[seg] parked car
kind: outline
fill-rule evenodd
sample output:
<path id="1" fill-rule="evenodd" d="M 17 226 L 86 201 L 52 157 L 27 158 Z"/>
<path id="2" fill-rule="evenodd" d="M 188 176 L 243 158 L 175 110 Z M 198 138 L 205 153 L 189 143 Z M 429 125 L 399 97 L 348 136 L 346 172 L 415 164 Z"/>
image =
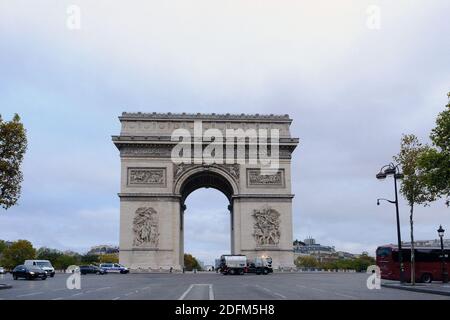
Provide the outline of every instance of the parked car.
<path id="1" fill-rule="evenodd" d="M 25 260 L 25 261 L 24 265 L 29 266 L 35 266 L 39 267 L 44 270 L 47 274 L 48 276 L 53 277 L 54 277 L 55 273 L 55 269 L 54 268 L 51 264 L 49 260 Z"/>
<path id="2" fill-rule="evenodd" d="M 44 281 L 47 277 L 47 273 L 44 270 L 39 267 L 30 265 L 26 266 L 27 265 L 18 265 L 12 270 L 13 279 L 16 280 L 19 278 L 24 278 L 30 280 L 38 278 L 40 278 Z"/>
<path id="3" fill-rule="evenodd" d="M 0 267 L 0 274 L 2 274 L 6 273 L 5 269 L 2 267 Z"/>
<path id="4" fill-rule="evenodd" d="M 93 265 L 82 265 L 84 266 L 79 266 L 80 273 L 83 275 L 88 274 L 92 274 L 103 275 L 107 273 L 107 271 L 106 270 Z"/>
<path id="5" fill-rule="evenodd" d="M 123 274 L 129 273 L 129 269 L 122 265 L 117 263 L 104 263 L 99 265 L 100 268 L 106 270 L 106 272 L 110 273 L 111 272 L 115 272 Z"/>

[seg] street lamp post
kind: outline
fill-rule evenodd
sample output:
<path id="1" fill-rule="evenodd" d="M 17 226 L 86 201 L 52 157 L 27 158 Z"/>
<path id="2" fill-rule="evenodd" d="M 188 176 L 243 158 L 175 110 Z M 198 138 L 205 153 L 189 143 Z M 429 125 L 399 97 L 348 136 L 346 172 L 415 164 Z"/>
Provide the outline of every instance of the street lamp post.
<path id="1" fill-rule="evenodd" d="M 398 249 L 398 253 L 400 272 L 400 283 L 404 283 L 404 268 L 402 251 L 402 247 L 400 227 L 399 207 L 398 203 L 398 199 L 397 180 L 403 178 L 403 174 L 399 172 L 398 164 L 397 166 L 392 163 L 391 164 L 383 166 L 380 171 L 376 176 L 377 179 L 382 180 L 391 175 L 394 177 L 394 181 L 395 199 L 394 201 L 386 199 L 377 199 L 377 205 L 379 205 L 381 200 L 382 200 L 395 204 L 396 208 L 396 217 L 397 231 Z"/>
<path id="2" fill-rule="evenodd" d="M 442 275 L 442 279 L 443 283 L 448 283 L 448 274 L 445 261 L 445 256 L 443 240 L 445 230 L 443 229 L 441 225 L 437 231 L 440 238 L 441 250 L 441 259 Z"/>

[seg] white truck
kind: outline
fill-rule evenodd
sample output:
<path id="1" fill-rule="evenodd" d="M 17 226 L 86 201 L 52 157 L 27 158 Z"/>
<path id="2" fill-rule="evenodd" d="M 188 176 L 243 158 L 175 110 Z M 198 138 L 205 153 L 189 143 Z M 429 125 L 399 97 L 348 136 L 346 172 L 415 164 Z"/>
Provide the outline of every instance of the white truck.
<path id="1" fill-rule="evenodd" d="M 47 276 L 54 277 L 55 273 L 55 270 L 49 260 L 25 260 L 24 265 L 27 266 L 32 266 L 39 267 L 45 271 L 46 272 Z"/>
<path id="2" fill-rule="evenodd" d="M 222 255 L 220 258 L 220 266 L 219 264 L 220 272 L 224 275 L 228 275 L 226 274 L 235 275 L 243 275 L 246 269 L 247 265 L 247 257 L 244 255 Z"/>
<path id="3" fill-rule="evenodd" d="M 272 262 L 272 258 L 267 256 L 263 256 L 261 257 L 257 257 L 252 259 L 248 259 L 247 264 L 246 272 L 249 273 L 255 273 L 258 275 L 262 274 L 266 275 L 273 272 Z"/>

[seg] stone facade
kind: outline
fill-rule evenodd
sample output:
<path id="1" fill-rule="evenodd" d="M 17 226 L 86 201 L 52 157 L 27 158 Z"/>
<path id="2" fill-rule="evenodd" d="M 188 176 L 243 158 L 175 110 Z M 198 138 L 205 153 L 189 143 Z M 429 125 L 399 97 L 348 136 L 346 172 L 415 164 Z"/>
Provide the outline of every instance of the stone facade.
<path id="1" fill-rule="evenodd" d="M 121 135 L 113 137 L 113 141 L 119 150 L 121 159 L 120 215 L 120 262 L 134 269 L 182 268 L 183 258 L 183 213 L 185 209 L 184 201 L 191 192 L 202 187 L 213 187 L 223 192 L 230 201 L 231 237 L 231 253 L 236 254 L 244 254 L 250 257 L 268 255 L 272 257 L 274 266 L 293 267 L 292 238 L 292 230 L 291 155 L 298 143 L 298 139 L 290 136 L 289 127 L 292 120 L 286 115 L 247 115 L 124 113 L 119 118 L 122 125 Z M 194 121 L 202 121 L 204 130 L 215 128 L 224 132 L 227 128 L 240 129 L 280 129 L 280 153 L 279 168 L 276 172 L 267 174 L 257 165 L 246 163 L 223 164 L 187 163 L 174 164 L 171 159 L 171 149 L 177 144 L 170 139 L 173 129 L 184 128 L 191 132 L 194 127 Z"/>

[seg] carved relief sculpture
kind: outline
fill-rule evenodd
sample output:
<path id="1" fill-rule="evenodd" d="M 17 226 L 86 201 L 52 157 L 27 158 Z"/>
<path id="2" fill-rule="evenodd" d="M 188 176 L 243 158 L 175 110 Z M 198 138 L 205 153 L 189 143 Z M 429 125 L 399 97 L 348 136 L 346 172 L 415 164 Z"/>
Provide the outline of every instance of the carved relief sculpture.
<path id="1" fill-rule="evenodd" d="M 277 173 L 273 174 L 261 174 L 261 170 L 259 169 L 249 169 L 248 172 L 248 185 L 269 185 L 282 186 L 284 183 L 283 177 L 284 171 L 280 170 Z"/>
<path id="2" fill-rule="evenodd" d="M 157 247 L 159 239 L 158 222 L 157 212 L 151 207 L 141 207 L 136 210 L 135 215 L 133 222 L 133 226 L 134 238 L 133 245 L 136 246 L 148 245 L 152 247 Z"/>
<path id="3" fill-rule="evenodd" d="M 161 168 L 130 168 L 128 176 L 129 176 L 129 185 L 165 185 L 165 169 Z"/>
<path id="4" fill-rule="evenodd" d="M 240 172 L 240 168 L 239 164 L 216 164 L 208 165 L 202 164 L 204 165 L 196 164 L 189 164 L 181 163 L 177 165 L 174 165 L 174 180 L 178 179 L 179 176 L 188 170 L 191 169 L 199 167 L 211 167 L 223 169 L 229 173 L 236 181 L 239 181 Z"/>
<path id="5" fill-rule="evenodd" d="M 255 209 L 252 215 L 255 219 L 254 227 L 254 231 L 253 235 L 258 246 L 269 246 L 278 245 L 280 238 L 280 213 L 277 211 L 267 206 L 261 209 Z"/>

